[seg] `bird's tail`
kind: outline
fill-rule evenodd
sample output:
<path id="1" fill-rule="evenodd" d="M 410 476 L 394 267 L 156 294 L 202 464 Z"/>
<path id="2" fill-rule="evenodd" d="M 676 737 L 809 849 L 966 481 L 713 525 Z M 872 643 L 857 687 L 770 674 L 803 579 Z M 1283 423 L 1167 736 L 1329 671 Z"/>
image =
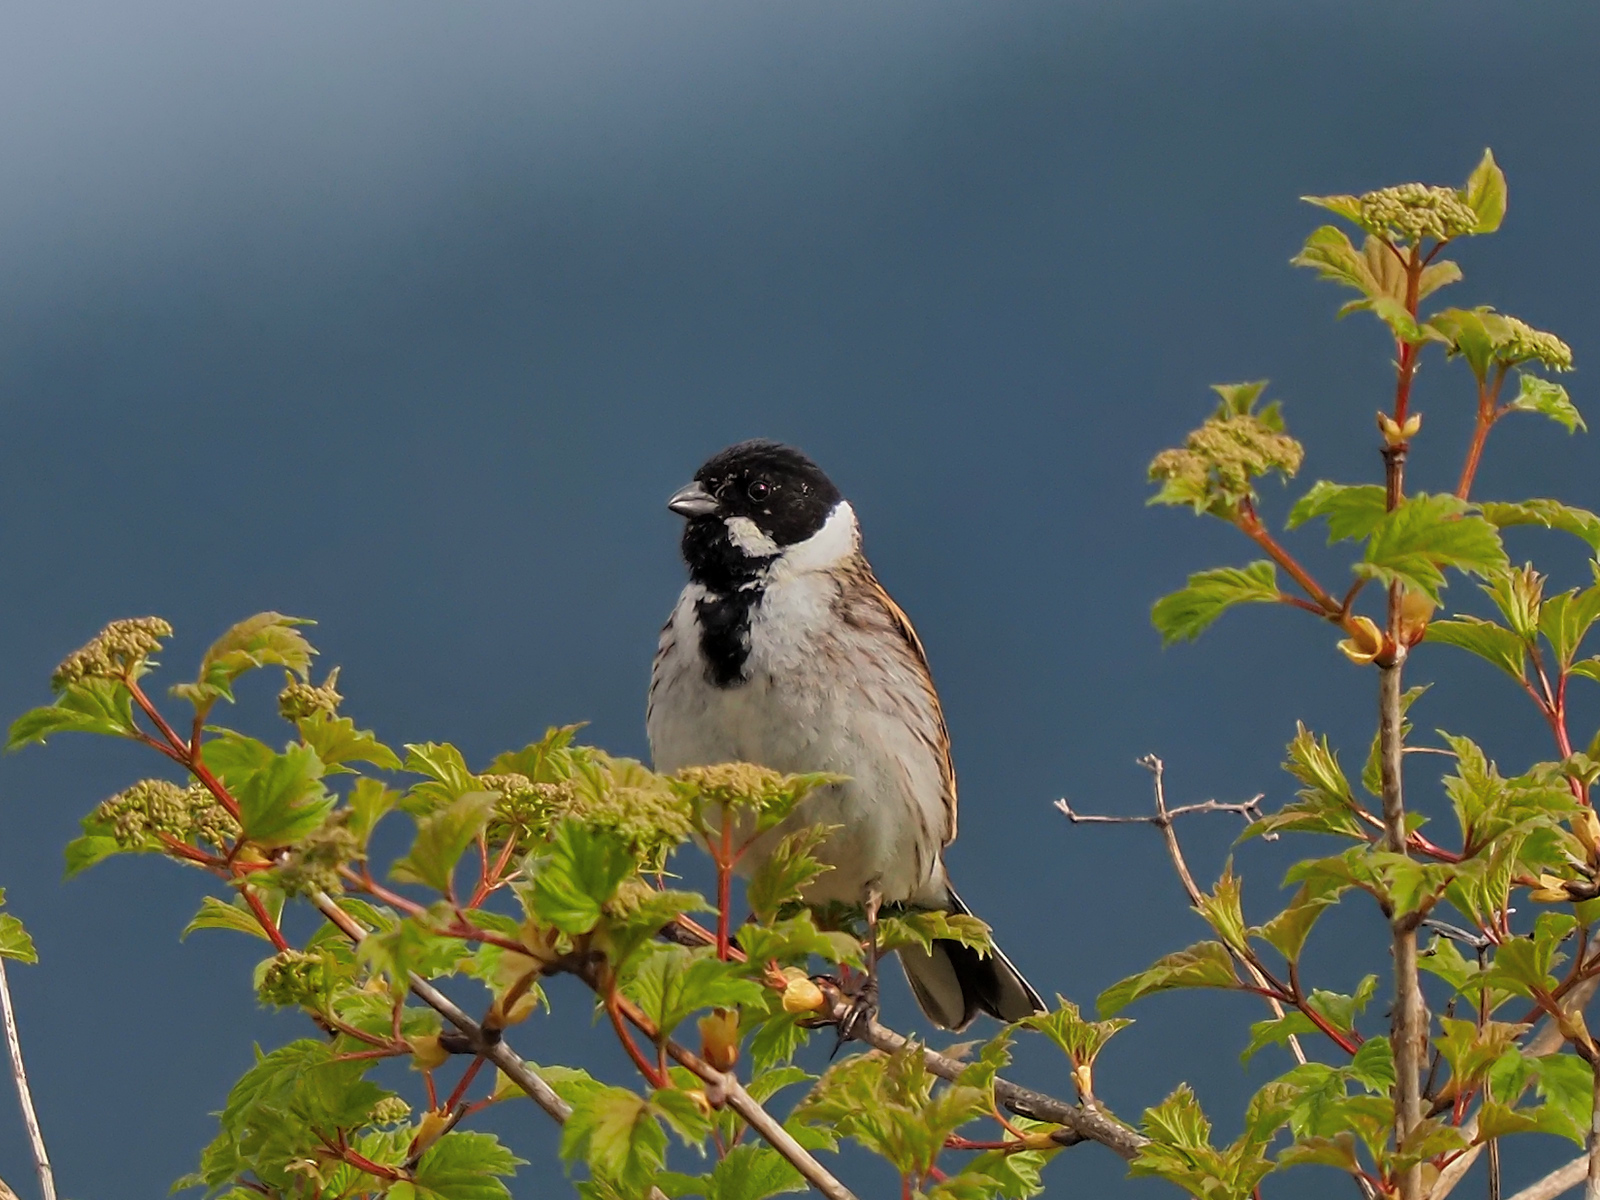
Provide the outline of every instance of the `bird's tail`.
<path id="1" fill-rule="evenodd" d="M 922 1011 L 936 1026 L 955 1031 L 963 1030 L 981 1010 L 1009 1023 L 1046 1009 L 1039 995 L 998 947 L 993 945 L 987 954 L 955 941 L 941 939 L 934 941 L 930 952 L 914 946 L 901 948 L 899 954 L 905 974 Z M 949 891 L 949 912 L 968 915 L 969 911 L 953 889 Z"/>

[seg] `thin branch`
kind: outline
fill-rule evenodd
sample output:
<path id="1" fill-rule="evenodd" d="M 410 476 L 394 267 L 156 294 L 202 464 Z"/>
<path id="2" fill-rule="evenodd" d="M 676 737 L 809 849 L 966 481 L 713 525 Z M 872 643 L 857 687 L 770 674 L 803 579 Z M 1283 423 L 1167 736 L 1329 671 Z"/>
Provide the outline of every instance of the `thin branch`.
<path id="1" fill-rule="evenodd" d="M 993 1082 L 996 1102 L 1014 1114 L 1063 1126 L 1054 1139 L 1063 1145 L 1073 1145 L 1086 1140 L 1098 1142 L 1125 1159 L 1133 1159 L 1150 1140 L 1107 1114 L 1100 1108 L 1091 1109 L 1069 1103 L 998 1078 Z M 910 1040 L 872 1019 L 857 1029 L 856 1037 L 873 1048 L 891 1054 L 901 1051 L 911 1044 Z M 970 1065 L 923 1047 L 924 1059 L 929 1072 L 943 1079 L 953 1081 Z M 820 1015 L 827 1021 L 835 1024 L 852 1011 L 852 1002 L 832 988 L 823 988 L 828 1005 Z"/>
<path id="2" fill-rule="evenodd" d="M 1164 762 L 1154 754 L 1147 754 L 1136 761 L 1151 772 L 1154 780 L 1155 815 L 1147 817 L 1107 817 L 1076 814 L 1065 799 L 1057 800 L 1056 807 L 1074 823 L 1137 823 L 1150 824 L 1161 830 L 1168 853 L 1192 907 L 1200 909 L 1203 897 L 1188 867 L 1172 823 L 1176 817 L 1188 814 L 1222 812 L 1237 813 L 1249 821 L 1261 819 L 1262 794 L 1240 803 L 1219 803 L 1213 799 L 1169 809 L 1164 796 Z M 1276 1018 L 1284 1018 L 1285 1011 L 1280 1001 L 1272 994 L 1267 976 L 1250 957 L 1229 946 L 1228 952 L 1249 974 Z M 1307 1059 L 1297 1036 L 1291 1034 L 1286 1040 L 1298 1064 L 1305 1064 Z M 1274 839 L 1277 834 L 1266 834 L 1267 838 Z"/>
<path id="3" fill-rule="evenodd" d="M 39 1178 L 43 1200 L 57 1200 L 53 1176 L 27 1079 L 4 961 L 0 957 L 0 1007 L 3 1011 L 4 1029 L 15 1083 Z"/>
<path id="4" fill-rule="evenodd" d="M 1587 1174 L 1587 1156 L 1579 1156 L 1513 1195 L 1509 1200 L 1552 1200 L 1584 1182 Z"/>
<path id="5" fill-rule="evenodd" d="M 856 1200 L 854 1194 L 835 1177 L 747 1092 L 734 1074 L 721 1071 L 670 1038 L 663 1038 L 661 1031 L 641 1009 L 620 994 L 611 993 L 611 1009 L 637 1028 L 650 1040 L 662 1046 L 673 1059 L 705 1083 L 708 1100 L 715 1106 L 726 1104 L 828 1200 Z M 608 992 L 592 965 L 575 969 L 574 973 L 599 995 Z"/>

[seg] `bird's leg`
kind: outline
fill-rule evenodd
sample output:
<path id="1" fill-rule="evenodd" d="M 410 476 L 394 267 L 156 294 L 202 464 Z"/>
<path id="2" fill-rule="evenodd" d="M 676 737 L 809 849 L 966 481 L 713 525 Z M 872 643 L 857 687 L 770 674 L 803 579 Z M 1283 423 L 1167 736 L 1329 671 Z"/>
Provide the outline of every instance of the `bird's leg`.
<path id="1" fill-rule="evenodd" d="M 847 1041 L 851 1040 L 876 1017 L 878 1009 L 878 960 L 877 921 L 883 895 L 875 888 L 869 888 L 864 903 L 867 926 L 866 969 L 863 981 L 852 989 L 850 1008 L 838 1023 L 838 1039 L 833 1054 Z"/>

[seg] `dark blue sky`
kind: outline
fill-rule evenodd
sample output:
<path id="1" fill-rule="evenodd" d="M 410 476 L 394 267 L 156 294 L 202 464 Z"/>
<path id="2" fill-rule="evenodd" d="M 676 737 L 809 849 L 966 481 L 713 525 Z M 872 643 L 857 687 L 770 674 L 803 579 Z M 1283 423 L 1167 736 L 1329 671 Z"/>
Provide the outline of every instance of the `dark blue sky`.
<path id="1" fill-rule="evenodd" d="M 48 5 L 0 16 L 0 713 L 43 702 L 50 667 L 112 617 L 160 612 L 179 627 L 167 661 L 184 673 L 227 623 L 265 607 L 315 617 L 326 664 L 342 664 L 348 711 L 392 742 L 454 739 L 478 763 L 560 721 L 587 720 L 599 745 L 641 755 L 643 696 L 656 631 L 680 583 L 675 521 L 661 503 L 710 451 L 746 435 L 784 437 L 814 453 L 858 507 L 874 564 L 926 639 L 953 731 L 964 804 L 953 872 L 1040 989 L 1079 999 L 1201 934 L 1148 830 L 1070 829 L 1049 802 L 1134 813 L 1149 804 L 1139 753 L 1164 755 L 1175 800 L 1291 794 L 1277 763 L 1297 717 L 1333 735 L 1352 765 L 1365 753 L 1376 681 L 1335 654 L 1331 632 L 1288 610 L 1230 616 L 1201 645 L 1161 652 L 1147 608 L 1192 569 L 1251 558 L 1240 538 L 1145 503 L 1144 464 L 1206 413 L 1210 382 L 1270 376 L 1309 452 L 1304 478 L 1370 476 L 1389 353 L 1369 317 L 1333 323 L 1337 292 L 1286 264 L 1318 216 L 1295 197 L 1410 180 L 1458 183 L 1489 144 L 1510 175 L 1510 213 L 1500 236 L 1461 248 L 1457 303 L 1491 303 L 1565 336 L 1584 369 L 1599 350 L 1595 197 L 1600 184 L 1600 15 L 1582 3 L 807 3 L 779 5 Z M 299 1021 L 258 1013 L 247 980 L 259 946 L 214 933 L 176 942 L 205 881 L 156 861 L 114 862 L 63 885 L 59 851 L 89 807 L 156 765 L 127 747 L 66 740 L 0 762 L 0 880 L 45 960 L 12 973 L 44 1126 L 68 1197 L 154 1196 L 191 1165 L 251 1047 L 297 1036 Z M 1179 1002 L 1149 1001 L 1102 1061 L 1100 1090 L 1127 1117 L 1191 1078 L 1229 1136 L 1242 1095 L 1286 1064 L 1270 1052 L 1240 1071 L 1245 1024 L 1264 1015 L 1240 997 L 1205 997 L 1200 1037 Z M 1415 674 L 1443 681 L 1418 721 L 1476 735 L 1511 768 L 1547 753 L 1540 727 L 1497 680 L 1443 652 L 1424 657 Z M 1497 430 L 1481 495 L 1554 494 L 1600 506 L 1594 444 L 1529 417 Z M 1433 361 L 1422 375 L 1418 486 L 1451 479 L 1467 434 L 1465 372 Z M 1318 982 L 1343 991 L 1382 962 L 1374 917 L 1357 906 L 1319 935 Z M 517 1031 L 526 1055 L 552 1060 L 589 1034 L 582 998 L 557 985 L 557 1013 Z M 524 1107 L 499 1122 L 530 1159 L 517 1195 L 558 1194 L 542 1115 Z M 1053 1169 L 1052 1196 L 1107 1195 L 1121 1164 L 1086 1146 Z M 1287 851 L 1254 843 L 1240 854 L 1253 913 L 1268 911 Z M 27 1191 L 31 1173 L 9 1089 L 0 1087 L 0 1175 Z M 1198 874 L 1214 877 L 1235 830 L 1220 823 L 1186 830 Z M 1507 1157 L 1512 1185 L 1567 1150 L 1551 1142 Z M 1344 1196 L 1349 1183 L 1314 1171 L 1266 1187 Z M 1022 1074 L 1064 1091 L 1066 1072 L 1037 1047 Z M 262 681 L 240 719 L 258 721 L 276 684 Z M 1309 535 L 1306 556 L 1332 576 L 1342 569 Z M 885 1002 L 902 1024 L 912 1006 L 898 982 Z M 1600 708 L 1585 696 L 1577 729 L 1586 739 Z M 623 1077 L 609 1046 L 586 1061 Z"/>

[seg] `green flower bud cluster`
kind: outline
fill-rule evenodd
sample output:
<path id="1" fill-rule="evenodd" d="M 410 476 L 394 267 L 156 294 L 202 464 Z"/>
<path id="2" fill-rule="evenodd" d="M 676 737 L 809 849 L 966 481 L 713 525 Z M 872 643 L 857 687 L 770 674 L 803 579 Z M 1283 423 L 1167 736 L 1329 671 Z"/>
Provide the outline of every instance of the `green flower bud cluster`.
<path id="1" fill-rule="evenodd" d="M 308 682 L 299 680 L 290 675 L 285 688 L 278 696 L 279 711 L 284 719 L 293 722 L 321 713 L 331 717 L 335 715 L 343 697 L 335 689 L 340 668 L 334 668 L 321 686 L 315 686 Z"/>
<path id="2" fill-rule="evenodd" d="M 266 963 L 257 985 L 258 997 L 263 1004 L 278 1007 L 319 1008 L 332 978 L 323 956 L 286 949 Z"/>
<path id="3" fill-rule="evenodd" d="M 1553 334 L 1537 330 L 1517 318 L 1507 316 L 1503 318 L 1510 334 L 1502 347 L 1497 348 L 1498 356 L 1507 362 L 1537 361 L 1552 370 L 1567 371 L 1573 369 L 1573 355 L 1570 346 Z"/>
<path id="4" fill-rule="evenodd" d="M 411 1114 L 411 1106 L 398 1096 L 391 1095 L 379 1100 L 373 1107 L 369 1119 L 373 1125 L 395 1125 L 408 1121 Z"/>
<path id="5" fill-rule="evenodd" d="M 92 822 L 111 829 L 120 846 L 126 849 L 148 848 L 164 833 L 180 841 L 200 840 L 220 848 L 239 835 L 239 824 L 214 798 L 204 786 L 196 783 L 184 788 L 166 780 L 152 779 L 141 781 L 101 803 L 90 817 Z"/>
<path id="6" fill-rule="evenodd" d="M 626 837 L 650 870 L 661 869 L 669 852 L 688 837 L 691 827 L 687 805 L 658 778 L 634 762 L 596 754 L 594 764 L 578 778 L 538 783 L 519 773 L 491 773 L 478 776 L 480 785 L 499 794 L 487 832 L 491 843 L 514 837 L 526 843 L 543 840 L 560 820 L 571 816 L 593 827 L 619 833 Z"/>
<path id="7" fill-rule="evenodd" d="M 347 811 L 334 815 L 318 829 L 294 844 L 271 875 L 288 895 L 307 895 L 317 892 L 337 892 L 340 888 L 339 867 L 362 856 L 360 839 L 344 825 L 349 815 Z"/>
<path id="8" fill-rule="evenodd" d="M 1251 414 L 1214 417 L 1188 436 L 1184 447 L 1165 450 L 1150 463 L 1149 478 L 1165 485 L 1157 501 L 1190 505 L 1200 512 L 1216 505 L 1228 509 L 1253 496 L 1252 480 L 1272 470 L 1292 478 L 1303 462 L 1304 449 L 1298 441 Z"/>
<path id="9" fill-rule="evenodd" d="M 775 770 L 747 763 L 727 763 L 686 768 L 677 773 L 676 778 L 697 793 L 701 803 L 714 808 L 731 807 L 759 810 L 781 801 L 788 790 L 784 776 Z"/>
<path id="10" fill-rule="evenodd" d="M 52 688 L 57 691 L 86 678 L 116 678 L 137 672 L 151 655 L 161 648 L 161 640 L 172 636 L 173 630 L 169 623 L 157 616 L 113 621 L 85 646 L 69 655 L 56 669 L 51 678 Z"/>
<path id="11" fill-rule="evenodd" d="M 1454 188 L 1410 183 L 1366 193 L 1359 197 L 1359 226 L 1375 235 L 1414 244 L 1426 238 L 1441 241 L 1475 232 L 1481 219 Z"/>

